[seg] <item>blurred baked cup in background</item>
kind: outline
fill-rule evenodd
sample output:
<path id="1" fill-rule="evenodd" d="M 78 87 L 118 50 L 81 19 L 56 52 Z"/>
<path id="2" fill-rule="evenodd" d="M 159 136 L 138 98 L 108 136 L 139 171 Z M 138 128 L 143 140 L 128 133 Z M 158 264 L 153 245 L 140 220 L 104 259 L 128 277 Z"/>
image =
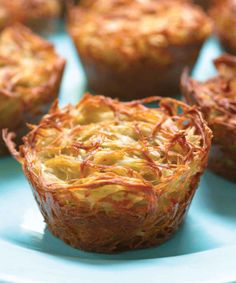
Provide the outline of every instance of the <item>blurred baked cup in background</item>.
<path id="1" fill-rule="evenodd" d="M 236 54 L 236 0 L 214 0 L 212 5 L 210 9 L 210 15 L 212 18 L 214 22 L 215 26 L 215 30 L 217 34 L 218 35 L 223 47 L 226 51 L 232 54 Z"/>
<path id="2" fill-rule="evenodd" d="M 173 96 L 179 92 L 179 80 L 183 67 L 187 65 L 192 66 L 195 62 L 204 41 L 211 34 L 212 28 L 211 21 L 198 6 L 176 0 L 164 1 L 146 0 L 142 1 L 134 0 L 112 0 L 108 2 L 103 0 L 84 2 L 83 5 L 74 6 L 69 9 L 68 28 L 76 47 L 87 76 L 89 90 L 95 93 L 99 93 L 127 100 L 127 99 L 154 95 Z"/>
<path id="3" fill-rule="evenodd" d="M 200 107 L 209 126 L 212 130 L 214 135 L 212 152 L 211 152 L 209 165 L 215 172 L 235 181 L 236 181 L 236 100 L 236 57 L 224 54 L 214 61 L 216 67 L 219 73 L 220 74 L 204 82 L 199 82 L 189 77 L 188 76 L 187 72 L 184 72 L 181 83 L 184 96 L 186 100 L 189 104 L 194 104 Z"/>
<path id="4" fill-rule="evenodd" d="M 26 123 L 36 123 L 44 113 L 46 113 L 52 101 L 56 98 L 58 94 L 65 62 L 65 61 L 55 53 L 54 47 L 50 43 L 35 35 L 27 28 L 21 25 L 16 25 L 5 28 L 0 34 L 0 133 L 5 128 L 15 132 L 17 136 L 18 144 L 22 135 L 26 133 Z M 1 136 L 0 138 L 0 155 L 6 152 L 6 148 L 3 143 Z"/>
<path id="5" fill-rule="evenodd" d="M 0 0 L 0 29 L 12 24 L 19 22 L 24 24 L 32 28 L 37 31 L 48 31 L 52 30 L 55 23 L 59 18 L 61 14 L 62 10 L 62 0 Z"/>

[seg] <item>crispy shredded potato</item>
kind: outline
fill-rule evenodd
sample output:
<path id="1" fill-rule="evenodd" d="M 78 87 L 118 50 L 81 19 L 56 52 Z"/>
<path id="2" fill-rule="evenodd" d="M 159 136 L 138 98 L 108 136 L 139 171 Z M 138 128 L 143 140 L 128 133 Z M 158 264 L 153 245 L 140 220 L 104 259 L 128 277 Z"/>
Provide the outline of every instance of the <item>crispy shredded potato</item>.
<path id="1" fill-rule="evenodd" d="M 52 45 L 34 34 L 28 29 L 20 25 L 16 25 L 4 29 L 0 35 L 0 131 L 5 128 L 16 131 L 19 137 L 26 131 L 25 122 L 35 123 L 42 114 L 46 112 L 51 103 L 57 96 L 65 61 L 56 54 Z M 0 139 L 0 154 L 4 152 L 5 148 Z"/>
<path id="2" fill-rule="evenodd" d="M 55 103 L 48 115 L 44 116 L 39 125 L 33 126 L 31 132 L 25 137 L 19 153 L 14 150 L 14 146 L 11 140 L 13 134 L 4 134 L 5 140 L 13 155 L 22 163 L 24 171 L 33 188 L 33 192 L 50 230 L 57 236 L 74 247 L 90 251 L 105 252 L 113 252 L 152 246 L 160 243 L 171 236 L 181 223 L 197 187 L 199 179 L 205 168 L 211 141 L 211 132 L 203 120 L 201 115 L 195 107 L 190 107 L 185 104 L 169 98 L 163 99 L 156 97 L 151 97 L 144 100 L 124 103 L 101 96 L 93 96 L 86 94 L 78 105 L 59 109 Z M 152 102 L 158 103 L 160 107 L 148 108 L 142 104 Z"/>
<path id="3" fill-rule="evenodd" d="M 182 87 L 183 93 L 188 103 L 198 105 L 201 109 L 210 127 L 213 131 L 214 137 L 214 149 L 212 152 L 212 162 L 209 163 L 213 169 L 219 173 L 231 179 L 236 180 L 235 172 L 236 166 L 236 57 L 225 54 L 214 61 L 216 67 L 219 73 L 219 75 L 202 83 L 194 80 L 188 77 L 188 73 L 185 71 L 182 77 Z"/>

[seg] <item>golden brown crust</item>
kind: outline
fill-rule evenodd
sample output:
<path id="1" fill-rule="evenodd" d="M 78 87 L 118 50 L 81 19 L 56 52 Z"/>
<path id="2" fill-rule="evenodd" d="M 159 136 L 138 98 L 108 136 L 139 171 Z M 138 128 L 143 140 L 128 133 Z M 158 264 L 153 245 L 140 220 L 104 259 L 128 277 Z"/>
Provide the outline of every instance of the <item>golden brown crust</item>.
<path id="1" fill-rule="evenodd" d="M 204 41 L 209 35 L 211 31 L 211 22 L 201 9 L 189 3 L 181 3 L 175 0 L 167 1 L 161 1 L 147 0 L 143 1 L 133 0 L 118 0 L 108 1 L 99 0 L 83 6 L 74 7 L 70 9 L 68 26 L 86 72 L 90 89 L 98 93 L 109 94 L 109 96 L 117 96 L 123 99 L 133 98 L 157 94 L 162 95 L 174 95 L 178 87 L 178 82 L 181 71 L 185 64 L 193 65 Z M 127 98 L 126 89 L 130 90 Z"/>
<path id="2" fill-rule="evenodd" d="M 195 104 L 199 106 L 212 131 L 213 129 L 215 149 L 212 155 L 212 159 L 215 162 L 210 162 L 218 172 L 222 171 L 227 172 L 227 175 L 235 175 L 236 155 L 236 78 L 236 57 L 225 54 L 214 61 L 215 65 L 219 72 L 219 75 L 203 83 L 198 82 L 188 77 L 188 74 L 185 72 L 182 77 L 182 87 L 183 93 L 187 102 L 192 105 Z"/>
<path id="3" fill-rule="evenodd" d="M 17 132 L 17 141 L 20 142 L 20 137 L 26 133 L 26 122 L 35 123 L 39 120 L 43 113 L 46 113 L 51 103 L 56 97 L 58 93 L 65 62 L 65 61 L 56 54 L 52 45 L 34 34 L 28 29 L 20 25 L 16 25 L 4 29 L 0 35 L 0 131 L 5 128 Z M 2 139 L 0 139 L 0 154 L 6 152 L 6 148 L 3 144 Z"/>
<path id="4" fill-rule="evenodd" d="M 19 0 L 15 1 L 15 0 L 11 1 L 7 0 L 0 0 L 0 29 L 12 24 L 19 22 L 32 26 L 36 26 L 40 24 L 44 23 L 52 19 L 60 18 L 61 10 L 62 0 Z"/>
<path id="5" fill-rule="evenodd" d="M 24 139 L 24 145 L 20 147 L 20 153 L 15 152 L 8 133 L 3 134 L 13 155 L 22 163 L 24 171 L 33 189 L 34 195 L 47 224 L 52 232 L 66 242 L 75 247 L 90 251 L 105 252 L 113 252 L 130 249 L 143 248 L 158 244 L 170 237 L 182 222 L 198 184 L 199 179 L 205 168 L 211 141 L 211 132 L 204 122 L 200 113 L 196 108 L 188 106 L 181 102 L 167 98 L 152 97 L 144 100 L 125 103 L 100 96 L 93 96 L 86 94 L 77 106 L 69 106 L 60 110 L 55 104 L 48 115 L 44 117 L 38 126 L 34 126 L 31 131 Z M 146 108 L 143 103 L 155 102 L 159 103 L 159 108 Z"/>
<path id="6" fill-rule="evenodd" d="M 236 54 L 236 0 L 214 0 L 210 10 L 210 14 L 214 21 L 216 31 L 220 39 L 222 44 L 226 51 L 232 54 Z"/>

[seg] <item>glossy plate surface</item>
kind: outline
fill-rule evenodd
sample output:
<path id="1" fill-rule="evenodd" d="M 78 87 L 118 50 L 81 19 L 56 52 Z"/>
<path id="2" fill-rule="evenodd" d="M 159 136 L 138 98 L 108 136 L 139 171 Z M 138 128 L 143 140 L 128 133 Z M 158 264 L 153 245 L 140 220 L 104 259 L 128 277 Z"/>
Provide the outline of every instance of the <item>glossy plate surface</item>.
<path id="1" fill-rule="evenodd" d="M 51 235 L 48 231 L 34 200 L 29 186 L 17 162 L 8 156 L 0 159 L 0 278 L 0 282 L 79 282 L 84 283 L 95 282 L 99 283 L 158 282 L 227 282 L 236 280 L 236 185 L 221 178 L 210 172 L 206 172 L 202 179 L 200 187 L 195 197 L 187 218 L 184 224 L 171 240 L 159 247 L 143 250 L 112 255 L 103 255 L 83 252 L 72 248 Z M 49 38 L 56 44 L 58 52 L 68 60 L 60 98 L 61 105 L 71 102 L 76 103 L 83 92 L 85 79 L 73 46 L 69 38 L 63 31 Z M 215 72 L 210 60 L 220 53 L 218 42 L 213 38 L 206 43 L 194 71 L 194 75 L 199 79 L 205 79 Z"/>

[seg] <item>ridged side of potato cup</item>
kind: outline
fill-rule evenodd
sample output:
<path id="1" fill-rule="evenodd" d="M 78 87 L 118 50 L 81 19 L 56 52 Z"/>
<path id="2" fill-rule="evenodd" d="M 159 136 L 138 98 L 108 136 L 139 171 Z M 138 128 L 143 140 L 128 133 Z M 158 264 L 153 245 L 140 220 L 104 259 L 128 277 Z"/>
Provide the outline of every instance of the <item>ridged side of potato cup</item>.
<path id="1" fill-rule="evenodd" d="M 23 169 L 32 187 L 35 198 L 47 224 L 49 229 L 53 234 L 72 246 L 88 251 L 111 253 L 126 250 L 150 247 L 161 243 L 170 237 L 178 228 L 182 222 L 197 188 L 201 176 L 206 166 L 211 142 L 211 131 L 207 126 L 200 112 L 195 108 L 170 98 L 151 97 L 143 100 L 124 103 L 101 96 L 94 96 L 86 94 L 76 106 L 68 106 L 60 110 L 55 104 L 49 114 L 42 119 L 38 126 L 32 127 L 32 131 L 25 137 L 19 153 L 15 151 L 11 133 L 4 132 L 4 138 L 13 155 L 22 163 Z M 149 108 L 142 104 L 152 102 L 158 105 L 154 108 Z"/>
<path id="2" fill-rule="evenodd" d="M 236 0 L 212 0 L 213 4 L 211 6 L 210 11 L 210 15 L 212 18 L 214 22 L 217 35 L 218 35 L 224 49 L 228 52 L 232 54 L 236 55 Z"/>
<path id="3" fill-rule="evenodd" d="M 236 57 L 225 54 L 214 60 L 216 68 L 218 69 L 219 75 L 204 82 L 199 82 L 189 77 L 186 71 L 182 77 L 182 90 L 186 101 L 190 104 L 194 104 L 200 107 L 209 126 L 212 130 L 214 135 L 213 142 L 213 148 L 210 157 L 209 165 L 212 170 L 221 175 L 232 180 L 236 181 L 236 177 L 235 173 L 236 167 Z"/>
<path id="4" fill-rule="evenodd" d="M 58 95 L 65 62 L 55 51 L 53 45 L 34 34 L 27 28 L 21 25 L 15 25 L 5 28 L 0 34 L 0 133 L 5 128 L 15 132 L 17 137 L 16 141 L 19 145 L 22 136 L 26 134 L 27 130 L 26 123 L 38 123 L 43 114 L 47 113 L 52 103 Z M 0 136 L 0 155 L 8 152 Z"/>
<path id="5" fill-rule="evenodd" d="M 121 98 L 127 100 L 134 98 L 140 98 L 157 94 L 161 96 L 172 96 L 179 93 L 179 81 L 182 70 L 186 64 L 191 66 L 195 63 L 202 45 L 211 32 L 212 27 L 211 22 L 201 8 L 188 2 L 184 3 L 178 0 L 162 1 L 148 0 L 142 1 L 132 0 L 114 0 L 109 2 L 102 0 L 85 2 L 78 6 L 74 6 L 69 10 L 68 23 L 68 28 L 76 47 L 87 76 L 88 89 L 95 93 Z"/>
<path id="6" fill-rule="evenodd" d="M 5 27 L 19 22 L 26 25 L 35 30 L 40 32 L 45 31 L 52 31 L 61 15 L 62 11 L 62 0 L 16 0 L 18 1 L 1 0 L 0 7 L 0 29 L 3 29 Z"/>

